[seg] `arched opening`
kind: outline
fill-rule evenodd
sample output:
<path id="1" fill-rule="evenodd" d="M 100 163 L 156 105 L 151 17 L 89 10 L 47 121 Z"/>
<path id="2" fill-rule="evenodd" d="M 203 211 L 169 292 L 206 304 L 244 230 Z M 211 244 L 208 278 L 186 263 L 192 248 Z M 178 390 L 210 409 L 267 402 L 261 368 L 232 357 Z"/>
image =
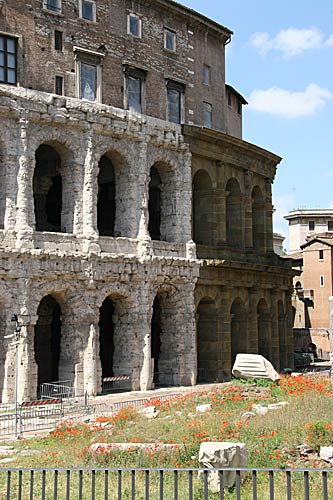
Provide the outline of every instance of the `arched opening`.
<path id="1" fill-rule="evenodd" d="M 267 359 L 270 360 L 270 353 L 271 331 L 271 316 L 266 301 L 263 299 L 261 299 L 258 304 L 257 309 L 258 346 L 258 352 Z"/>
<path id="2" fill-rule="evenodd" d="M 161 178 L 157 169 L 155 166 L 152 166 L 150 170 L 149 195 L 148 205 L 149 217 L 148 230 L 152 239 L 155 240 L 161 240 L 161 187 L 162 183 Z"/>
<path id="3" fill-rule="evenodd" d="M 62 229 L 62 222 L 61 218 L 62 212 L 62 187 L 61 166 L 61 160 L 59 155 L 53 147 L 43 144 L 37 150 L 35 155 L 36 163 L 33 180 L 34 204 L 35 211 L 36 231 L 41 231 L 60 232 Z"/>
<path id="4" fill-rule="evenodd" d="M 98 185 L 97 219 L 98 232 L 102 236 L 114 236 L 116 210 L 115 189 L 115 173 L 112 161 L 105 155 L 101 157 L 99 164 Z"/>
<path id="5" fill-rule="evenodd" d="M 155 385 L 159 385 L 159 360 L 161 352 L 161 306 L 159 298 L 156 296 L 153 303 L 153 311 L 151 323 L 151 357 L 153 361 L 154 365 L 154 376 L 153 381 Z"/>
<path id="6" fill-rule="evenodd" d="M 115 307 L 113 301 L 108 297 L 107 297 L 100 308 L 99 330 L 100 350 L 100 356 L 102 371 L 102 378 L 110 377 L 114 376 L 113 355 L 114 357 L 114 336 L 115 326 L 114 321 Z"/>
<path id="7" fill-rule="evenodd" d="M 227 244 L 232 247 L 237 248 L 242 248 L 243 244 L 243 220 L 242 197 L 240 187 L 238 181 L 234 178 L 230 178 L 226 186 L 227 195 L 226 202 L 226 236 Z"/>
<path id="8" fill-rule="evenodd" d="M 246 353 L 248 348 L 247 335 L 247 317 L 245 305 L 241 299 L 237 298 L 233 302 L 230 313 L 231 313 L 231 361 L 233 366 L 237 353 Z"/>
<path id="9" fill-rule="evenodd" d="M 257 185 L 252 192 L 252 228 L 253 248 L 262 252 L 266 251 L 265 250 L 265 204 L 263 196 L 260 188 Z"/>
<path id="10" fill-rule="evenodd" d="M 207 297 L 201 300 L 197 308 L 197 350 L 198 382 L 204 382 L 206 383 L 218 381 L 219 350 L 220 350 L 218 335 L 218 328 L 217 311 L 215 303 L 212 299 Z"/>
<path id="11" fill-rule="evenodd" d="M 286 318 L 283 301 L 279 301 L 278 304 L 278 323 L 279 345 L 280 368 L 281 369 L 286 368 L 286 361 L 287 363 L 286 356 L 287 351 L 286 344 Z"/>
<path id="12" fill-rule="evenodd" d="M 35 354 L 35 358 L 38 368 L 38 386 L 44 383 L 58 381 L 59 379 L 59 365 L 61 346 L 61 309 L 57 301 L 50 295 L 46 295 L 41 301 L 38 308 L 37 313 L 38 318 L 35 327 L 34 346 Z"/>
<path id="13" fill-rule="evenodd" d="M 214 227 L 213 222 L 214 215 L 213 210 L 213 202 L 212 183 L 209 174 L 203 170 L 199 170 L 195 175 L 193 181 L 192 215 L 193 235 L 193 239 L 195 243 L 209 246 L 213 244 L 213 231 Z"/>

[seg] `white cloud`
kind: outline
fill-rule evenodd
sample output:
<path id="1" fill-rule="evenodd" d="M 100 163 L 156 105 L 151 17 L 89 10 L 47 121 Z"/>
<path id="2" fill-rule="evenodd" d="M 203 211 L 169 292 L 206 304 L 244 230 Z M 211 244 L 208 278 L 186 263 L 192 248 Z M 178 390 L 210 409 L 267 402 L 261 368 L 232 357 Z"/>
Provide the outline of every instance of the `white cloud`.
<path id="1" fill-rule="evenodd" d="M 258 32 L 253 34 L 250 39 L 250 44 L 259 50 L 264 55 L 268 52 L 273 50 L 282 52 L 287 57 L 298 55 L 307 50 L 314 49 L 320 49 L 329 46 L 333 46 L 333 34 L 325 41 L 323 33 L 316 27 L 312 27 L 307 29 L 290 28 L 279 31 L 275 37 L 271 38 L 267 32 Z"/>
<path id="2" fill-rule="evenodd" d="M 304 92 L 294 92 L 275 87 L 264 90 L 254 90 L 249 98 L 249 108 L 257 111 L 264 112 L 288 118 L 295 118 L 312 115 L 319 109 L 325 105 L 327 100 L 332 99 L 333 95 L 328 89 L 322 88 L 313 83 L 308 85 Z"/>

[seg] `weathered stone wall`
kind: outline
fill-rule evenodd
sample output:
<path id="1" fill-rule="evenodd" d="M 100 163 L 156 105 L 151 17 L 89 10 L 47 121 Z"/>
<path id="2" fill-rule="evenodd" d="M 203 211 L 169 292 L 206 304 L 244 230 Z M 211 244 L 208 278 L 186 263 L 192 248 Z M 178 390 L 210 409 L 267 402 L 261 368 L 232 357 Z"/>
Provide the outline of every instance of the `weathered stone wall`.
<path id="1" fill-rule="evenodd" d="M 226 131 L 225 80 L 225 62 L 224 45 L 231 33 L 228 29 L 170 2 L 146 0 L 134 4 L 129 0 L 100 0 L 96 2 L 97 13 L 96 22 L 88 22 L 79 17 L 78 0 L 62 0 L 62 12 L 57 13 L 44 9 L 42 0 L 32 0 L 25 2 L 6 0 L 0 11 L 0 31 L 18 37 L 18 81 L 20 86 L 53 93 L 55 89 L 55 76 L 62 76 L 64 80 L 64 95 L 71 97 L 78 97 L 77 76 L 74 47 L 102 53 L 102 102 L 123 109 L 125 101 L 124 67 L 128 65 L 146 70 L 144 113 L 157 118 L 166 119 L 166 80 L 173 80 L 186 84 L 183 122 L 203 124 L 203 101 L 213 105 L 213 128 Z M 141 18 L 142 38 L 127 34 L 127 16 L 131 11 Z M 164 49 L 164 30 L 165 26 L 176 33 L 176 52 Z M 63 51 L 55 50 L 54 42 L 55 30 L 63 32 Z M 210 85 L 203 85 L 203 64 L 209 65 L 211 73 Z"/>

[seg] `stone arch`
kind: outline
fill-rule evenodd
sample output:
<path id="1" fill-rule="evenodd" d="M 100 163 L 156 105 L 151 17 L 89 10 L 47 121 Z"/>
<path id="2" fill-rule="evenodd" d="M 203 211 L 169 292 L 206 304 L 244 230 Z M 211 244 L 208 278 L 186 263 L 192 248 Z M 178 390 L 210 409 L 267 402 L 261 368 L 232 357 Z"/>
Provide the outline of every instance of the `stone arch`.
<path id="1" fill-rule="evenodd" d="M 97 228 L 100 236 L 114 236 L 116 208 L 115 191 L 115 173 L 113 164 L 111 160 L 107 155 L 103 155 L 99 162 L 98 185 L 97 214 Z"/>
<path id="2" fill-rule="evenodd" d="M 65 232 L 72 232 L 74 224 L 74 208 L 75 200 L 73 196 L 74 186 L 74 182 L 69 164 L 74 161 L 73 154 L 62 144 L 52 140 L 41 143 L 35 152 L 35 166 L 33 178 L 33 192 L 35 216 L 35 223 L 36 231 Z"/>
<path id="3" fill-rule="evenodd" d="M 213 190 L 211 178 L 207 171 L 201 169 L 196 172 L 193 179 L 193 186 L 192 190 L 193 194 L 192 201 L 192 223 L 193 239 L 197 244 L 208 245 L 213 245 L 214 237 L 213 238 L 214 225 L 213 221 L 214 217 L 213 202 Z"/>
<path id="4" fill-rule="evenodd" d="M 171 242 L 176 240 L 177 210 L 176 198 L 177 184 L 174 165 L 162 161 L 158 161 L 150 168 L 149 180 L 148 213 L 149 213 L 148 230 L 152 239 Z"/>
<path id="5" fill-rule="evenodd" d="M 37 321 L 34 330 L 34 345 L 35 359 L 37 366 L 37 383 L 39 389 L 42 383 L 59 381 L 59 372 L 62 337 L 61 307 L 56 299 L 53 295 L 46 295 L 40 302 L 37 311 Z"/>
<path id="6" fill-rule="evenodd" d="M 198 382 L 213 382 L 218 380 L 219 366 L 219 349 L 218 326 L 218 320 L 216 303 L 212 298 L 207 296 L 201 299 L 197 308 L 197 346 Z"/>
<path id="7" fill-rule="evenodd" d="M 284 304 L 282 300 L 279 300 L 277 305 L 278 307 L 278 324 L 279 346 L 280 369 L 286 368 L 287 360 L 286 355 L 287 357 L 287 347 L 286 342 L 287 344 L 286 318 L 286 314 Z"/>
<path id="8" fill-rule="evenodd" d="M 236 298 L 233 302 L 230 310 L 231 320 L 231 364 L 233 364 L 238 353 L 246 353 L 248 350 L 247 327 L 247 313 L 245 305 L 241 298 Z"/>
<path id="9" fill-rule="evenodd" d="M 252 234 L 253 248 L 257 250 L 265 251 L 265 234 L 266 228 L 265 205 L 265 201 L 261 190 L 259 186 L 255 186 L 252 191 Z"/>
<path id="10" fill-rule="evenodd" d="M 229 179 L 226 185 L 226 190 L 227 194 L 226 201 L 226 240 L 228 245 L 235 248 L 243 248 L 243 210 L 242 195 L 239 183 L 235 177 Z"/>
<path id="11" fill-rule="evenodd" d="M 128 321 L 127 317 L 130 304 L 127 297 L 118 293 L 113 292 L 105 297 L 99 310 L 99 354 L 101 366 L 101 372 L 102 378 L 123 375 L 131 375 L 130 366 L 128 363 L 129 343 L 130 339 L 127 331 L 128 325 Z"/>
<path id="12" fill-rule="evenodd" d="M 271 315 L 266 301 L 263 298 L 259 300 L 257 307 L 257 317 L 258 339 L 258 352 L 270 361 L 271 330 Z"/>
<path id="13" fill-rule="evenodd" d="M 154 367 L 154 376 L 153 381 L 156 386 L 164 386 L 173 385 L 177 368 L 176 364 L 176 358 L 179 353 L 178 351 L 177 326 L 178 328 L 176 314 L 178 289 L 172 285 L 162 285 L 157 290 L 152 303 L 151 326 L 151 357 Z"/>
<path id="14" fill-rule="evenodd" d="M 105 236 L 126 237 L 130 236 L 130 225 L 131 223 L 129 213 L 130 208 L 129 203 L 129 163 L 126 157 L 116 149 L 103 150 L 103 152 L 98 163 L 97 180 L 98 187 L 97 198 L 97 228 L 100 236 Z"/>

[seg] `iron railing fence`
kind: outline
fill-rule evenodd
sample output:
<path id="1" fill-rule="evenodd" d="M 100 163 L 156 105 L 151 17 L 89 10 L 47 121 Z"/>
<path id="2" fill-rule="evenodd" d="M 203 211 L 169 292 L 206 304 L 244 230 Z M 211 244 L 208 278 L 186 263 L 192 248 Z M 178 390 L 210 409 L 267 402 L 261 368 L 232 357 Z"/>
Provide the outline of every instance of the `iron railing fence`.
<path id="1" fill-rule="evenodd" d="M 50 500 L 198 500 L 331 500 L 333 496 L 333 469 L 271 469 L 257 468 L 235 469 L 231 468 L 213 469 L 219 480 L 217 491 L 211 492 L 211 477 L 212 469 L 142 469 L 88 468 L 77 468 L 73 469 L 0 469 L 0 498 L 8 500 L 31 500 L 35 499 Z M 233 473 L 235 477 L 235 485 L 231 488 L 225 488 L 227 478 Z"/>
<path id="2" fill-rule="evenodd" d="M 52 399 L 57 398 L 66 399 L 75 398 L 75 392 L 74 385 L 72 381 L 56 381 L 51 383 L 44 383 L 40 385 L 39 390 L 40 395 L 40 399 Z"/>
<path id="3" fill-rule="evenodd" d="M 124 408 L 133 407 L 137 409 L 142 409 L 150 404 L 156 403 L 156 399 L 162 402 L 174 400 L 183 395 L 180 393 L 174 393 L 170 394 L 157 397 L 145 398 L 107 403 L 99 403 L 91 404 L 87 396 L 73 399 L 46 399 L 20 403 L 15 408 L 15 403 L 0 403 L 0 436 L 13 435 L 21 435 L 27 432 L 33 432 L 45 429 L 51 429 L 55 427 L 65 420 L 75 420 L 79 421 L 99 415 L 111 416 L 117 413 Z"/>

